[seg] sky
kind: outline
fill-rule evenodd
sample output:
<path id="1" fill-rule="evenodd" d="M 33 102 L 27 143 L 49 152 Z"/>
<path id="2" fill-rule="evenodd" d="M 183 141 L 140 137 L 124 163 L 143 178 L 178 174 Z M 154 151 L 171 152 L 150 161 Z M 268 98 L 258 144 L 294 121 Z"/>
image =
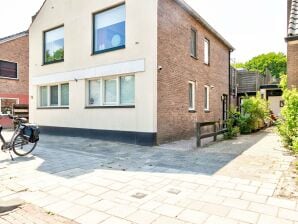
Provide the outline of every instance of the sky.
<path id="1" fill-rule="evenodd" d="M 286 44 L 283 38 L 286 36 L 287 26 L 286 16 L 287 10 L 287 0 L 184 0 L 190 5 L 212 26 L 227 40 L 237 49 L 231 56 L 237 62 L 244 62 L 260 54 L 274 51 L 286 53 Z M 29 26 L 31 22 L 31 18 L 38 10 L 42 4 L 43 0 L 0 0 L 0 38 L 26 30 Z"/>

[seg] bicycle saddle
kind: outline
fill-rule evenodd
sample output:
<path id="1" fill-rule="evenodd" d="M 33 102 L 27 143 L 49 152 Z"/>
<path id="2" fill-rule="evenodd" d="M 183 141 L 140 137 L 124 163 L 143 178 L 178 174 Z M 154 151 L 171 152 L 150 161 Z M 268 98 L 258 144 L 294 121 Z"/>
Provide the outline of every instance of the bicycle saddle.
<path id="1" fill-rule="evenodd" d="M 3 128 L 0 124 L 0 134 L 1 132 L 3 129 Z"/>
<path id="2" fill-rule="evenodd" d="M 16 116 L 9 115 L 9 118 L 14 120 L 19 121 L 22 123 L 26 123 L 27 121 L 27 119 L 25 118 L 20 117 Z"/>

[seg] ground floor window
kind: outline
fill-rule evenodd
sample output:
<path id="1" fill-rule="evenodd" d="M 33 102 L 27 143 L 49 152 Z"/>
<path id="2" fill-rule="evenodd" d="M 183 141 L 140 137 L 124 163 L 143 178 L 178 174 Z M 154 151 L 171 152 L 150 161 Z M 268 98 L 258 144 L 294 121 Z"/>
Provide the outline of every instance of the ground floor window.
<path id="1" fill-rule="evenodd" d="M 127 76 L 107 77 L 90 80 L 89 79 L 87 83 L 88 93 L 87 105 L 90 106 L 133 106 L 135 103 L 135 75 L 125 75 Z"/>
<path id="2" fill-rule="evenodd" d="M 189 102 L 189 109 L 190 111 L 194 111 L 195 109 L 195 82 L 191 81 L 189 81 L 188 86 Z"/>
<path id="3" fill-rule="evenodd" d="M 0 98 L 0 102 L 1 114 L 12 114 L 12 110 L 13 106 L 14 105 L 19 103 L 19 99 L 15 98 Z"/>
<path id="4" fill-rule="evenodd" d="M 204 86 L 204 109 L 205 111 L 209 111 L 210 109 L 210 87 L 208 86 Z"/>
<path id="5" fill-rule="evenodd" d="M 43 86 L 39 86 L 39 107 L 65 107 L 69 106 L 69 85 L 68 83 L 65 83 L 61 84 Z"/>

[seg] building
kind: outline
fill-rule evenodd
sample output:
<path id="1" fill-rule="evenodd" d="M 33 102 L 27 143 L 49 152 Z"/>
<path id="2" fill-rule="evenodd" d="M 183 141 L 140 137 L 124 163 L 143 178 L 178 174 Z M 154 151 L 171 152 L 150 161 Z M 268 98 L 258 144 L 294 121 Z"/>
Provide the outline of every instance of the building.
<path id="1" fill-rule="evenodd" d="M 282 92 L 281 88 L 279 87 L 280 79 L 275 78 L 270 74 L 262 75 L 256 72 L 250 71 L 243 69 L 236 69 L 232 67 L 231 76 L 231 94 L 232 100 L 231 98 L 232 105 L 239 108 L 242 103 L 243 97 L 247 96 L 250 97 L 255 97 L 259 91 L 262 98 L 268 100 L 269 106 L 272 111 L 276 116 L 280 116 L 281 108 L 283 107 Z"/>
<path id="2" fill-rule="evenodd" d="M 23 32 L 6 37 L 0 39 L 0 100 L 1 114 L 8 114 L 12 113 L 12 106 L 15 104 L 28 104 L 29 98 L 29 56 L 29 42 L 28 31 Z M 0 120 L 0 124 L 4 127 L 12 127 L 12 121 L 7 117 L 3 117 Z"/>
<path id="3" fill-rule="evenodd" d="M 286 38 L 286 39 L 288 46 L 288 51 L 287 55 L 288 59 L 288 83 L 289 87 L 298 87 L 298 62 L 297 64 L 298 58 L 298 0 L 288 0 L 288 34 Z"/>
<path id="4" fill-rule="evenodd" d="M 91 137 L 146 145 L 153 145 L 194 136 L 195 123 L 199 121 L 212 121 L 226 118 L 228 109 L 230 53 L 234 48 L 196 12 L 182 0 L 113 0 L 107 1 L 85 0 L 46 0 L 30 26 L 30 119 L 41 126 L 44 133 Z"/>

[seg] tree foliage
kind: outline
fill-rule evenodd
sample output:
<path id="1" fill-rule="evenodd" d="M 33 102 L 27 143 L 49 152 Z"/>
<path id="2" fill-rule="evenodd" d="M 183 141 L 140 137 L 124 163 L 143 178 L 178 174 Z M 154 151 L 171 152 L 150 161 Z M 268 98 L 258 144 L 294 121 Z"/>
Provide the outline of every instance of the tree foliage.
<path id="1" fill-rule="evenodd" d="M 264 75 L 267 73 L 267 69 L 274 77 L 279 78 L 281 74 L 285 74 L 286 73 L 287 65 L 287 59 L 284 53 L 278 53 L 270 52 L 272 53 L 262 54 L 257 56 L 245 63 L 239 63 L 235 64 L 236 69 L 237 68 L 244 68 L 248 70 L 249 71 L 254 71 Z"/>

